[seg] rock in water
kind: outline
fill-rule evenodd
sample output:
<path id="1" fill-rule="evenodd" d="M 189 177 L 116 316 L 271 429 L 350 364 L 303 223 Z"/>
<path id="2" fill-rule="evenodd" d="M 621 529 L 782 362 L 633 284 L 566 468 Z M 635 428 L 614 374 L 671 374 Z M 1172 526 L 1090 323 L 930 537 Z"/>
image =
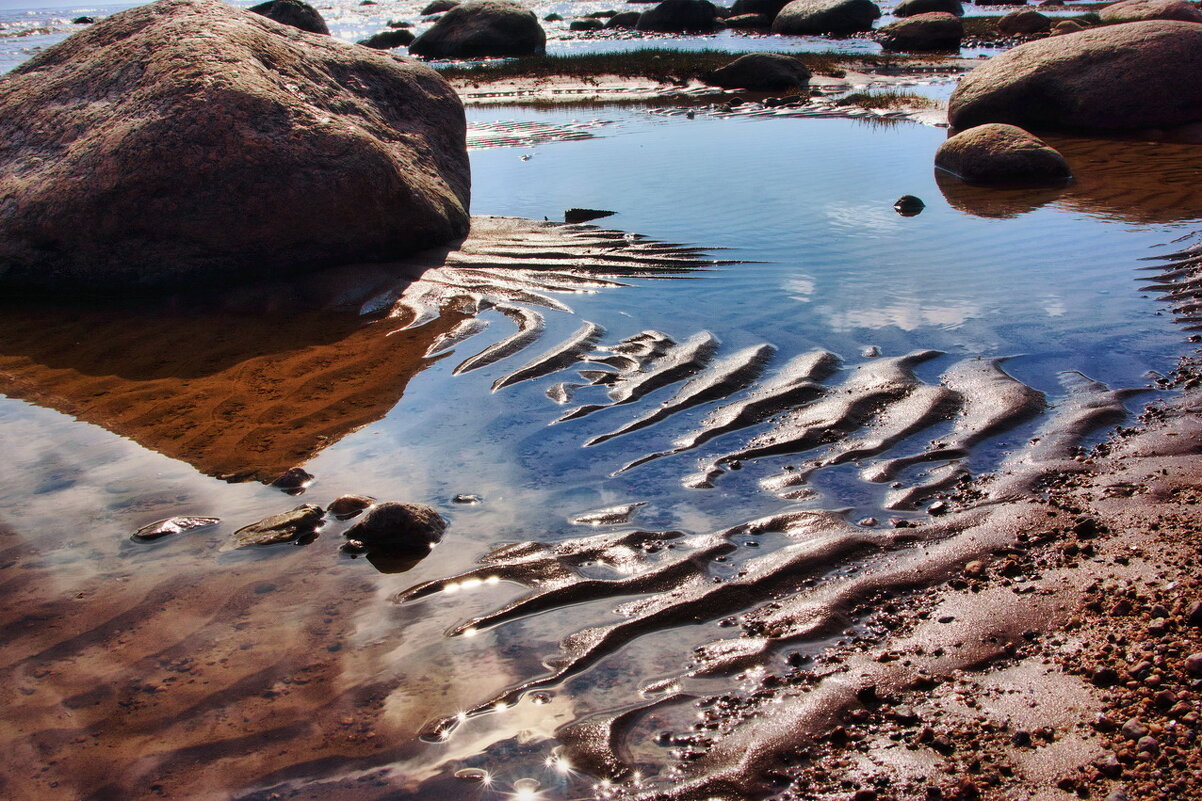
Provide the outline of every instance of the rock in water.
<path id="1" fill-rule="evenodd" d="M 409 48 L 411 54 L 432 58 L 466 58 L 520 56 L 542 53 L 545 49 L 546 36 L 533 12 L 509 0 L 474 0 L 454 6 L 449 10 L 428 30 L 416 39 Z"/>
<path id="2" fill-rule="evenodd" d="M 424 7 L 420 14 L 427 16 L 446 12 L 458 5 L 460 0 L 435 0 Z"/>
<path id="3" fill-rule="evenodd" d="M 1051 31 L 1051 20 L 1046 16 L 1032 9 L 1020 9 L 1006 14 L 997 21 L 997 28 L 999 32 L 1007 36 L 1036 34 Z"/>
<path id="4" fill-rule="evenodd" d="M 329 35 L 329 29 L 324 19 L 316 9 L 310 5 L 299 0 L 271 0 L 251 7 L 248 10 L 266 17 L 282 24 L 291 26 L 307 32 Z"/>
<path id="5" fill-rule="evenodd" d="M 942 12 L 949 13 L 962 17 L 964 13 L 961 0 L 901 0 L 893 10 L 894 16 L 904 17 L 933 12 Z"/>
<path id="6" fill-rule="evenodd" d="M 462 104 L 450 86 L 430 68 L 325 37 L 306 33 L 216 0 L 164 0 L 112 15 L 37 55 L 0 80 L 0 284 L 52 289 L 154 289 L 255 279 L 357 261 L 386 260 L 461 237 L 467 232 L 470 179 Z"/>
<path id="7" fill-rule="evenodd" d="M 708 32 L 714 30 L 717 24 L 718 14 L 716 6 L 706 0 L 665 0 L 654 7 L 644 12 L 640 17 L 636 28 L 641 31 L 654 32 Z"/>
<path id="8" fill-rule="evenodd" d="M 963 24 L 958 16 L 946 12 L 928 12 L 910 16 L 881 28 L 881 46 L 888 50 L 915 51 L 941 51 L 958 49 L 963 35 Z"/>
<path id="9" fill-rule="evenodd" d="M 139 529 L 132 535 L 135 541 L 145 541 L 156 540 L 166 536 L 208 527 L 214 526 L 220 523 L 220 518 L 187 516 L 175 516 L 150 524 Z"/>
<path id="10" fill-rule="evenodd" d="M 238 548 L 273 544 L 299 540 L 304 541 L 315 535 L 324 515 L 321 507 L 305 504 L 286 512 L 270 516 L 236 531 L 234 535 L 235 544 Z"/>
<path id="11" fill-rule="evenodd" d="M 388 502 L 374 506 L 366 512 L 360 521 L 343 533 L 349 541 L 360 543 L 368 551 L 383 551 L 395 555 L 424 556 L 434 544 L 440 541 L 445 530 L 446 523 L 433 508 L 425 505 Z"/>
<path id="12" fill-rule="evenodd" d="M 960 130 L 988 122 L 1010 123 L 1034 130 L 1057 129 L 1088 131 L 1119 131 L 1182 125 L 1202 120 L 1202 80 L 1186 80 L 1184 76 L 1202 75 L 1202 24 L 1173 21 L 1148 21 L 1114 25 L 1080 31 L 1064 38 L 1045 39 L 1024 44 L 999 55 L 965 75 L 949 101 L 949 123 Z"/>
<path id="13" fill-rule="evenodd" d="M 359 495 L 344 495 L 336 499 L 328 505 L 327 511 L 339 519 L 346 519 L 356 515 L 372 505 L 375 501 L 374 497 Z"/>
<path id="14" fill-rule="evenodd" d="M 1202 12 L 1192 4 L 1183 0 L 1125 0 L 1105 7 L 1099 13 L 1101 21 L 1108 24 L 1122 22 L 1145 20 L 1175 20 L 1198 23 L 1202 21 Z"/>
<path id="15" fill-rule="evenodd" d="M 753 53 L 741 56 L 707 76 L 705 82 L 725 88 L 761 91 L 776 91 L 803 88 L 807 86 L 811 76 L 810 70 L 798 59 L 784 55 L 765 53 Z"/>
<path id="16" fill-rule="evenodd" d="M 784 6 L 774 20 L 770 31 L 775 34 L 799 35 L 844 34 L 870 30 L 874 21 L 882 15 L 879 7 L 870 0 L 794 0 Z"/>
<path id="17" fill-rule="evenodd" d="M 906 194 L 900 197 L 895 202 L 893 208 L 901 215 L 907 217 L 916 216 L 921 213 L 925 207 L 925 203 L 919 198 L 915 196 Z"/>
<path id="18" fill-rule="evenodd" d="M 1012 184 L 1041 185 L 1063 183 L 1071 177 L 1069 167 L 1061 154 L 1037 137 L 1015 126 L 1002 124 L 985 124 L 955 135 L 941 145 L 934 156 L 936 167 L 957 176 L 968 183 L 983 184 Z"/>
<path id="19" fill-rule="evenodd" d="M 404 29 L 396 29 L 377 33 L 358 43 L 362 45 L 374 49 L 387 50 L 409 45 L 415 40 L 415 36 L 411 31 Z"/>

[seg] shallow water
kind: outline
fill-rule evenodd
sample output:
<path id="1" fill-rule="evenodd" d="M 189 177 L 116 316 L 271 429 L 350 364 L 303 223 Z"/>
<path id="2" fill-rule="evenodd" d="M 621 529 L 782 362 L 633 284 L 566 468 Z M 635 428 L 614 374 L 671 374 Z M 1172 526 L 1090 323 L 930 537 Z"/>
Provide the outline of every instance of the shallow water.
<path id="1" fill-rule="evenodd" d="M 500 625 L 443 636 L 521 595 L 522 572 L 504 563 L 425 598 L 397 603 L 400 592 L 464 571 L 500 542 L 536 541 L 595 556 L 572 568 L 585 578 L 619 581 L 641 575 L 627 545 L 564 542 L 638 529 L 697 537 L 780 511 L 847 510 L 846 517 L 922 517 L 916 509 L 887 509 L 894 486 L 867 478 L 853 461 L 809 464 L 821 448 L 724 464 L 713 490 L 681 485 L 696 470 L 749 444 L 789 414 L 616 474 L 621 467 L 705 426 L 717 406 L 763 388 L 786 360 L 822 348 L 842 361 L 817 383 L 834 391 L 912 351 L 935 348 L 879 409 L 908 393 L 1003 359 L 1001 378 L 1045 394 L 1049 412 L 1018 413 L 974 440 L 959 464 L 976 475 L 994 469 L 1082 387 L 1080 373 L 1114 388 L 1139 388 L 1172 366 L 1185 336 L 1162 304 L 1139 291 L 1138 261 L 1197 231 L 1202 209 L 1193 179 L 1202 163 L 1196 148 L 1061 140 L 1079 180 L 1060 191 L 981 192 L 938 182 L 929 165 L 944 132 L 922 126 L 735 114 L 604 107 L 550 110 L 499 107 L 469 112 L 474 131 L 552 134 L 473 152 L 473 213 L 557 220 L 573 206 L 614 211 L 602 226 L 703 250 L 702 262 L 661 276 L 623 275 L 613 287 L 531 285 L 507 302 L 546 319 L 541 339 L 507 358 L 464 372 L 465 360 L 514 332 L 512 316 L 485 309 L 486 330 L 429 360 L 422 354 L 464 317 L 452 312 L 402 332 L 403 315 L 363 325 L 352 311 L 370 292 L 366 278 L 330 279 L 289 293 L 246 291 L 215 306 L 197 301 L 99 311 L 27 304 L 7 309 L 0 335 L 0 418 L 0 582 L 6 597 L 2 667 L 8 722 L 4 792 L 15 798 L 261 798 L 287 787 L 299 797 L 459 798 L 478 789 L 451 775 L 466 764 L 491 771 L 496 792 L 511 792 L 519 778 L 538 778 L 546 800 L 587 795 L 594 779 L 555 761 L 558 727 L 643 700 L 647 681 L 680 677 L 691 648 L 731 632 L 720 619 L 742 607 L 637 633 L 611 653 L 480 715 L 477 707 L 544 673 L 564 634 L 623 622 L 612 598 L 586 595 Z M 584 387 L 566 407 L 544 395 L 567 371 L 491 390 L 516 368 L 579 330 L 583 320 L 602 326 L 602 346 L 653 328 L 680 342 L 712 332 L 716 360 L 771 345 L 771 357 L 709 401 L 682 408 L 652 425 L 585 448 L 583 443 L 663 407 L 701 362 L 634 403 L 551 425 L 569 408 L 604 401 L 603 387 Z M 418 564 L 371 564 L 336 552 L 345 523 L 332 522 L 306 547 L 228 550 L 233 529 L 303 501 L 324 504 L 346 492 L 434 504 L 452 522 L 444 543 Z M 767 531 L 707 568 L 717 582 L 785 548 L 793 537 Z M 219 527 L 142 544 L 128 536 L 146 523 L 178 513 L 221 517 Z M 934 415 L 874 460 L 920 453 L 930 439 L 954 440 L 959 418 Z M 635 731 L 626 747 L 653 769 L 664 753 L 649 738 L 688 711 L 666 706 Z M 318 479 L 299 499 L 258 483 L 299 462 Z M 787 464 L 815 468 L 799 498 L 759 485 Z M 630 523 L 573 524 L 580 514 L 633 502 Z M 819 577 L 872 566 L 872 553 L 806 567 Z M 430 723 L 463 710 L 464 719 L 444 742 L 419 739 Z M 721 691 L 734 681 L 722 676 L 675 679 L 693 691 Z M 904 193 L 926 201 L 921 215 L 901 218 L 891 206 Z M 904 485 L 923 484 L 934 460 L 898 472 Z M 666 565 L 682 551 L 655 547 L 639 558 Z M 834 635 L 818 632 L 800 644 L 816 651 Z M 617 234 L 604 248 L 619 255 L 633 244 Z M 856 433 L 845 416 L 829 432 Z"/>

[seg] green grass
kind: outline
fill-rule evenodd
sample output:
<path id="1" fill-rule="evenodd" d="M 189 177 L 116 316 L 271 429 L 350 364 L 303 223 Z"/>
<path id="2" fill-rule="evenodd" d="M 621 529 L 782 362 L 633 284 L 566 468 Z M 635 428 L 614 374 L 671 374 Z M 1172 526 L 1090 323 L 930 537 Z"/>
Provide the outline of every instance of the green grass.
<path id="1" fill-rule="evenodd" d="M 602 75 L 651 78 L 668 82 L 694 79 L 725 65 L 737 57 L 731 53 L 711 50 L 683 51 L 664 49 L 645 49 L 620 53 L 559 55 L 524 57 L 483 64 L 441 66 L 436 68 L 448 79 L 485 80 L 504 78 L 561 76 L 585 79 Z M 786 54 L 800 58 L 814 74 L 841 75 L 843 67 L 869 66 L 906 61 L 905 56 L 863 56 L 820 52 L 816 53 Z"/>
<path id="2" fill-rule="evenodd" d="M 836 101 L 836 105 L 854 105 L 865 109 L 884 110 L 903 108 L 929 108 L 937 105 L 936 101 L 928 97 L 910 92 L 895 90 L 887 90 L 879 92 L 868 93 L 862 92 L 853 93 L 840 98 Z"/>

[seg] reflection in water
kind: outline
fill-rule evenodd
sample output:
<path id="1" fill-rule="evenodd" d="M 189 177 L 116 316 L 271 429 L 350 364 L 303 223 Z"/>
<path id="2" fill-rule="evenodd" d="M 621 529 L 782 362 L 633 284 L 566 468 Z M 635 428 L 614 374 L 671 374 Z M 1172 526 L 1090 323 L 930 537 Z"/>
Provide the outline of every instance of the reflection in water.
<path id="1" fill-rule="evenodd" d="M 982 217 L 1008 218 L 1020 216 L 1053 202 L 1065 208 L 1108 219 L 1117 219 L 1135 223 L 1157 224 L 1202 217 L 1202 194 L 1196 190 L 1202 172 L 1202 149 L 1195 145 L 1102 140 L 1055 136 L 1046 136 L 1046 141 L 1061 152 L 1069 164 L 1074 179 L 1067 186 L 1017 189 L 971 186 L 941 171 L 935 171 L 936 180 L 948 203 L 960 211 Z"/>

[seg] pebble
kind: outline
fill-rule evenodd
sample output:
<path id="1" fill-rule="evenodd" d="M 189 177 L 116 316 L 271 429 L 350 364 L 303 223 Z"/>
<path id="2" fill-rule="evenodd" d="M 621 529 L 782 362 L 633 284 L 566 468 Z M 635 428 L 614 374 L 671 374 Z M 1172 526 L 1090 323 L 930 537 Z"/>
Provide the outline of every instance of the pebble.
<path id="1" fill-rule="evenodd" d="M 483 497 L 476 494 L 457 494 L 452 500 L 452 502 L 458 504 L 471 505 L 478 504 L 483 502 Z"/>
<path id="2" fill-rule="evenodd" d="M 1137 740 L 1149 734 L 1149 728 L 1137 718 L 1132 718 L 1122 725 L 1121 731 L 1122 735 L 1127 738 L 1133 740 Z"/>
<path id="3" fill-rule="evenodd" d="M 1187 657 L 1184 664 L 1186 672 L 1193 676 L 1202 676 L 1202 652 L 1196 652 Z"/>
<path id="4" fill-rule="evenodd" d="M 346 519 L 357 515 L 370 506 L 376 501 L 374 497 L 360 495 L 342 495 L 326 507 L 329 513 L 340 519 Z"/>
<path id="5" fill-rule="evenodd" d="M 466 768 L 458 771 L 454 774 L 455 778 L 476 783 L 481 783 L 485 782 L 490 778 L 488 772 L 482 769 L 476 768 Z"/>

